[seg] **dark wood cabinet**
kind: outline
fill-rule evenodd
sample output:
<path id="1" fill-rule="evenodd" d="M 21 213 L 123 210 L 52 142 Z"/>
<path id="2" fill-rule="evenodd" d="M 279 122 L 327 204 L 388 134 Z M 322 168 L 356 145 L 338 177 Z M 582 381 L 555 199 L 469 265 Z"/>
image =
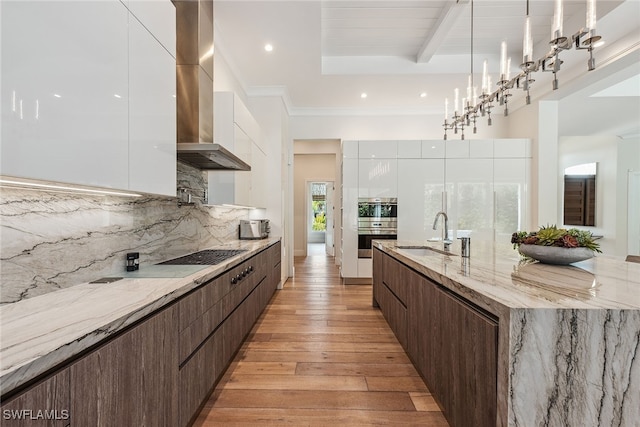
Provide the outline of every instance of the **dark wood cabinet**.
<path id="1" fill-rule="evenodd" d="M 178 303 L 181 319 L 187 319 L 181 324 L 180 343 L 179 397 L 180 403 L 179 426 L 189 425 L 224 373 L 273 294 L 280 277 L 280 244 L 278 243 L 257 254 L 253 257 L 199 288 Z"/>
<path id="2" fill-rule="evenodd" d="M 2 403 L 2 425 L 13 426 L 81 427 L 96 426 L 135 426 L 172 427 L 189 425 L 227 368 L 249 332 L 273 295 L 281 275 L 281 246 L 278 242 L 184 296 L 174 303 L 156 312 L 89 351 L 51 376 Z M 42 416 L 37 411 L 49 411 Z"/>
<path id="3" fill-rule="evenodd" d="M 374 297 L 401 344 L 403 329 L 397 326 L 400 300 L 397 294 L 404 295 L 406 343 L 407 353 L 443 411 L 450 424 L 455 427 L 474 426 L 495 426 L 497 413 L 497 363 L 498 319 L 454 293 L 378 250 L 377 258 L 374 250 Z M 384 280 L 375 277 L 381 274 Z M 389 299 L 398 303 L 388 303 Z"/>
<path id="4" fill-rule="evenodd" d="M 177 421 L 177 366 L 178 362 L 176 325 L 178 320 L 176 305 L 172 305 L 149 318 L 78 360 L 70 366 L 70 389 L 72 425 L 81 427 L 94 426 L 134 425 L 175 426 Z"/>
<path id="5" fill-rule="evenodd" d="M 71 422 L 69 383 L 69 369 L 65 369 L 36 384 L 14 398 L 2 402 L 1 408 L 1 425 L 9 427 L 62 427 L 69 426 Z"/>

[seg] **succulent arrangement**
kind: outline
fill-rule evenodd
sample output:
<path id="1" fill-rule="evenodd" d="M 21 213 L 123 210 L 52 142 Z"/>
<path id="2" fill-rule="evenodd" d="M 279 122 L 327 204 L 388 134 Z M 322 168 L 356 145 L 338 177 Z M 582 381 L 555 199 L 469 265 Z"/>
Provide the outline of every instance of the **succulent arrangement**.
<path id="1" fill-rule="evenodd" d="M 521 231 L 512 234 L 511 242 L 514 246 L 514 249 L 523 244 L 528 245 L 551 246 L 569 248 L 585 247 L 595 252 L 602 252 L 599 248 L 599 244 L 595 242 L 592 235 L 589 231 L 579 230 L 574 228 L 568 229 L 557 228 L 555 225 L 541 226 L 538 231 L 532 232 Z"/>

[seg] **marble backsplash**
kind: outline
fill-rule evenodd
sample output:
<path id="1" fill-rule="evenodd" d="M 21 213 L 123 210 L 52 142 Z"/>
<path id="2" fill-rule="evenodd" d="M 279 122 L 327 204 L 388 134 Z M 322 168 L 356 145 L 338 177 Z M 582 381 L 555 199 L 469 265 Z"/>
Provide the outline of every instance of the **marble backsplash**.
<path id="1" fill-rule="evenodd" d="M 0 188 L 0 304 L 11 303 L 124 271 L 126 252 L 139 252 L 141 267 L 237 239 L 239 220 L 249 218 L 250 210 L 246 208 L 204 205 L 196 198 L 193 205 L 179 207 L 176 198 L 156 196 L 131 197 L 82 195 L 75 193 L 54 192 L 21 188 Z M 178 165 L 178 186 L 197 190 L 207 185 L 201 172 L 182 167 Z"/>

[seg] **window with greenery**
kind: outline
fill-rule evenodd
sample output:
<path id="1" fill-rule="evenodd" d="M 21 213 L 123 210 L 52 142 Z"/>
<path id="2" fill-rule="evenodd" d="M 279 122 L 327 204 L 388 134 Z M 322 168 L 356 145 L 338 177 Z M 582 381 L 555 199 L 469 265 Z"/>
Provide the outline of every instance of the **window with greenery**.
<path id="1" fill-rule="evenodd" d="M 326 183 L 312 183 L 312 231 L 326 232 Z"/>

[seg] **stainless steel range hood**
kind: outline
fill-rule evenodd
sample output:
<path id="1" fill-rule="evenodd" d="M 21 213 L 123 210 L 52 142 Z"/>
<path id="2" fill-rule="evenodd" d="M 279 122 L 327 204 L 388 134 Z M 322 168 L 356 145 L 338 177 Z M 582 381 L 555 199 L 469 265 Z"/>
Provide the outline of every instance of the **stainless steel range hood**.
<path id="1" fill-rule="evenodd" d="M 178 159 L 186 163 L 203 170 L 236 170 L 247 171 L 251 170 L 250 166 L 246 163 L 219 144 L 213 143 L 180 143 L 178 146 Z"/>
<path id="2" fill-rule="evenodd" d="M 177 114 L 177 159 L 203 170 L 236 170 L 247 171 L 251 170 L 250 166 L 231 152 L 213 141 L 213 0 L 172 0 L 176 7 L 176 20 L 177 32 L 176 36 Z"/>

